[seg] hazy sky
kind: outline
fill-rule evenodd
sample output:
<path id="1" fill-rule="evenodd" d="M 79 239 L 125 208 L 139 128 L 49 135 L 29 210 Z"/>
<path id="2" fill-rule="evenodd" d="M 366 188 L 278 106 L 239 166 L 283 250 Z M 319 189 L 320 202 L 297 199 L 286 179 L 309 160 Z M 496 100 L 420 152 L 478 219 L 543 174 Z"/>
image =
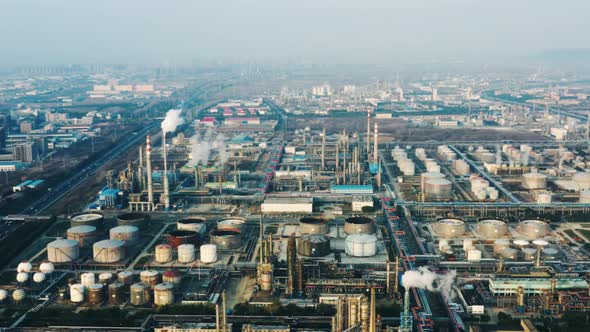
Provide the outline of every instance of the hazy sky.
<path id="1" fill-rule="evenodd" d="M 547 50 L 590 48 L 590 1 L 584 0 L 292 0 L 160 0 L 0 0 L 0 66 L 69 63 L 162 63 L 172 61 L 181 64 L 200 59 L 269 59 L 282 61 L 302 58 L 325 63 L 385 63 L 417 59 L 498 57 L 532 54 Z"/>

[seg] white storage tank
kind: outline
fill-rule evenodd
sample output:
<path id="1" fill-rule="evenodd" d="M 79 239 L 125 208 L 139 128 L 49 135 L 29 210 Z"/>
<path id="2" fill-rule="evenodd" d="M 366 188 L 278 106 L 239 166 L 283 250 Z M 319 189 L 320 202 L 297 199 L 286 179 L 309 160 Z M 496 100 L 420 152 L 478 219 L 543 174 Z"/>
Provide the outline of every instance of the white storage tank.
<path id="1" fill-rule="evenodd" d="M 157 263 L 167 263 L 171 261 L 173 257 L 172 252 L 172 248 L 170 245 L 166 244 L 158 244 L 155 248 L 155 259 Z"/>
<path id="2" fill-rule="evenodd" d="M 543 174 L 535 172 L 531 172 L 531 173 L 524 174 L 522 179 L 523 187 L 526 189 L 545 189 L 547 186 L 547 176 Z"/>
<path id="3" fill-rule="evenodd" d="M 141 282 L 153 287 L 157 284 L 158 284 L 159 278 L 159 272 L 155 270 L 145 270 L 140 273 L 140 278 Z"/>
<path id="4" fill-rule="evenodd" d="M 458 174 L 462 176 L 464 176 L 468 175 L 470 171 L 470 167 L 468 163 L 461 159 L 458 159 L 453 161 L 453 167 Z"/>
<path id="5" fill-rule="evenodd" d="M 482 257 L 482 252 L 479 250 L 475 249 L 471 249 L 467 251 L 467 260 L 470 262 L 478 262 L 480 261 Z"/>
<path id="6" fill-rule="evenodd" d="M 42 262 L 39 267 L 40 272 L 42 272 L 46 274 L 50 274 L 54 272 L 55 268 L 53 264 L 50 262 L 44 261 L 46 262 Z"/>
<path id="7" fill-rule="evenodd" d="M 31 263 L 27 261 L 22 261 L 24 262 L 20 262 L 17 267 L 17 272 L 23 272 L 28 273 L 32 271 L 32 265 Z"/>
<path id="8" fill-rule="evenodd" d="M 170 283 L 163 283 L 155 286 L 154 289 L 154 304 L 157 306 L 163 306 L 172 304 L 174 302 L 173 285 Z"/>
<path id="9" fill-rule="evenodd" d="M 547 236 L 549 233 L 549 223 L 539 220 L 522 220 L 519 224 L 518 229 L 519 233 L 526 238 L 531 239 L 538 239 Z"/>
<path id="10" fill-rule="evenodd" d="M 16 281 L 19 283 L 24 283 L 28 281 L 29 279 L 29 274 L 25 272 L 18 272 L 16 276 Z"/>
<path id="11" fill-rule="evenodd" d="M 439 172 L 427 172 L 421 174 L 421 183 L 420 181 L 421 186 L 421 190 L 425 190 L 425 185 L 427 181 L 437 179 L 444 179 L 446 176 L 443 174 Z"/>
<path id="12" fill-rule="evenodd" d="M 375 256 L 377 249 L 377 236 L 370 234 L 365 234 L 360 233 L 346 236 L 346 249 L 345 251 L 347 255 L 357 257 L 366 257 Z"/>
<path id="13" fill-rule="evenodd" d="M 95 276 L 95 274 L 93 273 L 87 272 L 89 273 L 85 273 L 81 274 L 81 284 L 86 287 L 96 283 Z"/>
<path id="14" fill-rule="evenodd" d="M 118 240 L 123 241 L 127 245 L 131 245 L 135 243 L 139 240 L 139 229 L 137 226 L 125 225 L 123 226 L 118 226 L 110 229 L 109 234 L 111 240 Z"/>
<path id="15" fill-rule="evenodd" d="M 494 253 L 497 254 L 501 254 L 507 247 L 508 249 L 510 245 L 510 241 L 505 239 L 499 239 L 495 241 L 493 246 L 494 248 Z"/>
<path id="16" fill-rule="evenodd" d="M 120 240 L 105 240 L 97 242 L 93 245 L 93 259 L 98 263 L 112 263 L 117 262 L 125 258 L 125 251 L 124 242 Z"/>
<path id="17" fill-rule="evenodd" d="M 508 232 L 508 228 L 507 224 L 503 221 L 495 219 L 485 219 L 478 222 L 476 227 L 478 234 L 485 238 L 497 238 L 505 236 Z"/>
<path id="18" fill-rule="evenodd" d="M 449 200 L 452 196 L 452 182 L 448 180 L 444 179 L 432 179 L 425 182 L 425 196 L 427 200 Z"/>
<path id="19" fill-rule="evenodd" d="M 193 244 L 183 244 L 178 246 L 177 250 L 178 254 L 178 261 L 181 263 L 190 263 L 194 261 L 195 259 L 195 248 Z"/>
<path id="20" fill-rule="evenodd" d="M 559 250 L 555 248 L 550 247 L 542 249 L 541 255 L 543 260 L 558 260 L 559 258 Z"/>
<path id="21" fill-rule="evenodd" d="M 226 218 L 219 220 L 217 226 L 218 230 L 228 230 L 233 231 L 242 232 L 246 222 L 246 218 L 236 217 L 228 217 L 230 218 Z"/>
<path id="22" fill-rule="evenodd" d="M 133 272 L 129 271 L 122 271 L 117 274 L 117 278 L 118 282 L 123 283 L 129 285 L 133 280 Z"/>
<path id="23" fill-rule="evenodd" d="M 85 286 L 81 284 L 73 284 L 71 285 L 70 286 L 70 296 L 71 302 L 76 303 L 80 303 L 84 301 Z"/>
<path id="24" fill-rule="evenodd" d="M 446 219 L 441 219 L 437 221 L 435 225 L 434 224 L 435 231 L 440 237 L 447 238 L 452 238 L 463 235 L 465 232 L 465 224 L 462 220 L 458 219 L 450 218 L 444 218 Z"/>
<path id="25" fill-rule="evenodd" d="M 99 274 L 98 278 L 98 282 L 101 284 L 106 284 L 110 283 L 113 278 L 113 274 L 108 272 L 103 273 Z"/>
<path id="26" fill-rule="evenodd" d="M 4 289 L 0 289 L 0 302 L 1 302 L 5 301 L 8 297 L 8 291 Z"/>
<path id="27" fill-rule="evenodd" d="M 466 252 L 470 250 L 476 248 L 473 245 L 473 240 L 471 239 L 464 239 L 463 242 L 463 250 Z"/>
<path id="28" fill-rule="evenodd" d="M 46 277 L 46 275 L 44 273 L 40 272 L 35 272 L 33 276 L 33 281 L 36 283 L 41 283 L 45 281 Z"/>
<path id="29" fill-rule="evenodd" d="M 451 248 L 448 240 L 446 239 L 440 239 L 439 242 L 439 250 L 444 253 L 445 253 L 449 252 Z"/>
<path id="30" fill-rule="evenodd" d="M 84 248 L 86 247 L 90 247 L 96 238 L 97 232 L 97 227 L 90 225 L 80 225 L 72 227 L 67 230 L 67 239 L 72 240 L 78 241 L 79 245 Z"/>
<path id="31" fill-rule="evenodd" d="M 205 244 L 200 246 L 200 261 L 203 263 L 213 263 L 217 261 L 217 246 L 214 244 Z"/>
<path id="32" fill-rule="evenodd" d="M 51 242 L 47 245 L 47 250 L 48 260 L 53 263 L 66 263 L 78 259 L 79 255 L 79 243 L 74 240 L 63 239 L 59 239 Z"/>
<path id="33" fill-rule="evenodd" d="M 537 198 L 536 200 L 538 204 L 550 204 L 552 201 L 552 196 L 551 192 L 541 192 L 537 194 Z"/>

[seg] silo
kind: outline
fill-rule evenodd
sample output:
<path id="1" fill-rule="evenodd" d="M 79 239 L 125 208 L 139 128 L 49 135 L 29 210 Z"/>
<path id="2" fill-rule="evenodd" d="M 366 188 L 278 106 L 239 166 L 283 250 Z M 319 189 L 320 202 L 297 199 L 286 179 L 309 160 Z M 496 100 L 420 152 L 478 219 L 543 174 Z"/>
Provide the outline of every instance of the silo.
<path id="1" fill-rule="evenodd" d="M 519 233 L 525 237 L 529 239 L 538 239 L 547 236 L 549 233 L 549 223 L 539 220 L 522 220 L 519 224 L 518 229 Z"/>
<path id="2" fill-rule="evenodd" d="M 98 229 L 102 229 L 104 220 L 104 216 L 99 213 L 91 212 L 93 213 L 84 213 L 76 214 L 70 217 L 70 221 L 71 227 L 74 227 L 82 225 L 86 225 L 95 227 Z"/>
<path id="3" fill-rule="evenodd" d="M 126 246 L 134 245 L 139 239 L 139 228 L 136 226 L 127 225 L 123 226 L 118 226 L 110 229 L 109 236 L 111 240 L 119 240 L 124 242 Z"/>
<path id="4" fill-rule="evenodd" d="M 140 278 L 141 282 L 150 286 L 150 287 L 154 287 L 159 281 L 159 275 L 158 271 L 154 270 L 145 270 L 140 273 Z"/>
<path id="5" fill-rule="evenodd" d="M 72 240 L 78 241 L 81 247 L 85 248 L 91 246 L 96 239 L 97 233 L 96 234 L 97 229 L 95 226 L 87 225 L 80 225 L 78 226 L 72 227 L 67 230 L 67 239 Z"/>
<path id="6" fill-rule="evenodd" d="M 169 245 L 175 248 L 182 244 L 191 244 L 198 245 L 200 241 L 200 237 L 199 233 L 194 232 L 190 231 L 180 230 L 174 230 L 169 232 L 167 236 L 167 241 Z"/>
<path id="7" fill-rule="evenodd" d="M 182 279 L 182 274 L 177 270 L 170 270 L 163 272 L 162 277 L 163 284 L 164 283 L 169 283 L 175 285 L 180 284 Z"/>
<path id="8" fill-rule="evenodd" d="M 189 231 L 196 232 L 201 234 L 205 234 L 206 230 L 206 221 L 204 218 L 193 216 L 194 217 L 190 217 L 177 221 L 177 230 L 185 231 Z"/>
<path id="9" fill-rule="evenodd" d="M 359 233 L 368 234 L 373 234 L 376 232 L 376 228 L 374 219 L 366 217 L 358 216 L 354 216 L 345 219 L 344 230 L 345 234 L 361 234 Z"/>
<path id="10" fill-rule="evenodd" d="M 162 264 L 165 263 L 171 262 L 173 257 L 172 252 L 172 248 L 170 245 L 166 244 L 158 244 L 155 248 L 155 261 Z"/>
<path id="11" fill-rule="evenodd" d="M 476 227 L 478 234 L 484 238 L 497 238 L 502 237 L 506 235 L 508 231 L 508 226 L 504 221 L 495 219 L 485 219 L 478 222 Z"/>
<path id="12" fill-rule="evenodd" d="M 48 260 L 53 263 L 66 263 L 78 259 L 79 255 L 79 243 L 74 240 L 63 239 L 59 239 L 51 242 L 47 245 L 47 250 Z"/>
<path id="13" fill-rule="evenodd" d="M 441 219 L 436 222 L 435 227 L 435 231 L 440 237 L 447 238 L 452 238 L 463 235 L 465 232 L 465 224 L 462 220 L 458 219 L 450 218 L 444 218 L 446 219 Z"/>
<path id="14" fill-rule="evenodd" d="M 580 194 L 579 203 L 590 204 L 590 190 L 583 190 L 579 192 L 581 193 Z"/>
<path id="15" fill-rule="evenodd" d="M 217 226 L 218 230 L 228 230 L 233 231 L 242 232 L 244 227 L 246 223 L 246 219 L 245 218 L 237 217 L 228 217 L 230 218 L 225 218 L 218 221 Z"/>
<path id="16" fill-rule="evenodd" d="M 101 284 L 93 284 L 87 287 L 88 291 L 88 302 L 92 304 L 102 304 L 104 300 L 104 286 Z"/>
<path id="17" fill-rule="evenodd" d="M 74 284 L 70 285 L 70 298 L 71 302 L 75 303 L 79 303 L 84 301 L 84 299 L 85 287 L 81 284 Z"/>
<path id="18" fill-rule="evenodd" d="M 95 274 L 90 272 L 85 273 L 81 274 L 80 279 L 81 279 L 81 283 L 84 287 L 88 287 L 91 285 L 95 284 L 96 282 Z"/>
<path id="19" fill-rule="evenodd" d="M 239 248 L 241 244 L 241 234 L 238 232 L 226 230 L 215 230 L 210 233 L 210 240 L 211 244 L 215 244 L 219 250 L 230 250 Z"/>
<path id="20" fill-rule="evenodd" d="M 217 246 L 214 244 L 205 244 L 200 247 L 200 261 L 203 263 L 213 263 L 217 261 Z"/>
<path id="21" fill-rule="evenodd" d="M 169 283 L 163 283 L 155 286 L 154 289 L 154 304 L 157 306 L 163 306 L 172 304 L 174 302 L 173 285 Z"/>
<path id="22" fill-rule="evenodd" d="M 299 226 L 299 234 L 316 234 L 323 235 L 329 233 L 329 227 L 328 220 L 324 218 L 320 217 L 311 216 L 307 216 L 300 219 Z"/>
<path id="23" fill-rule="evenodd" d="M 330 253 L 330 239 L 322 235 L 314 234 L 307 234 L 302 236 L 297 239 L 297 252 L 301 255 L 309 257 L 321 257 L 325 256 Z"/>
<path id="24" fill-rule="evenodd" d="M 545 189 L 547 186 L 547 176 L 543 174 L 535 172 L 531 172 L 533 173 L 528 173 L 523 175 L 522 182 L 524 188 L 527 189 Z"/>
<path id="25" fill-rule="evenodd" d="M 132 305 L 139 306 L 144 305 L 149 302 L 151 297 L 150 294 L 150 288 L 148 284 L 141 282 L 143 283 L 136 283 L 130 286 L 130 302 Z"/>
<path id="26" fill-rule="evenodd" d="M 452 195 L 452 182 L 448 180 L 444 179 L 432 179 L 425 182 L 425 198 L 428 200 L 447 200 L 451 199 Z"/>
<path id="27" fill-rule="evenodd" d="M 421 180 L 420 184 L 421 186 L 421 190 L 424 191 L 426 182 L 431 180 L 438 179 L 444 179 L 446 176 L 443 174 L 439 172 L 427 172 L 421 174 Z"/>
<path id="28" fill-rule="evenodd" d="M 150 217 L 148 214 L 135 212 L 125 213 L 117 216 L 117 222 L 118 226 L 135 226 L 141 229 L 150 219 Z"/>
<path id="29" fill-rule="evenodd" d="M 123 303 L 124 301 L 124 289 L 125 283 L 115 282 L 111 283 L 108 287 L 108 303 L 112 305 L 119 305 Z"/>
<path id="30" fill-rule="evenodd" d="M 345 242 L 346 244 L 345 251 L 347 255 L 355 257 L 367 257 L 374 256 L 377 251 L 377 238 L 375 235 L 359 233 L 357 234 L 348 235 Z"/>
<path id="31" fill-rule="evenodd" d="M 129 285 L 130 284 L 133 282 L 133 272 L 129 271 L 123 271 L 117 274 L 117 278 L 118 282 Z"/>
<path id="32" fill-rule="evenodd" d="M 190 263 L 194 261 L 195 259 L 195 248 L 193 244 L 184 244 L 177 247 L 178 254 L 178 261 L 181 263 Z"/>
<path id="33" fill-rule="evenodd" d="M 578 186 L 579 190 L 585 190 L 590 189 L 590 173 L 586 172 L 578 172 L 572 176 L 572 181 Z"/>
<path id="34" fill-rule="evenodd" d="M 98 283 L 103 284 L 107 284 L 111 282 L 113 278 L 113 274 L 108 272 L 103 273 L 99 274 L 98 279 Z"/>
<path id="35" fill-rule="evenodd" d="M 98 263 L 114 263 L 124 259 L 125 255 L 125 251 L 124 242 L 119 240 L 101 240 L 103 241 L 96 242 L 93 246 L 93 259 Z"/>

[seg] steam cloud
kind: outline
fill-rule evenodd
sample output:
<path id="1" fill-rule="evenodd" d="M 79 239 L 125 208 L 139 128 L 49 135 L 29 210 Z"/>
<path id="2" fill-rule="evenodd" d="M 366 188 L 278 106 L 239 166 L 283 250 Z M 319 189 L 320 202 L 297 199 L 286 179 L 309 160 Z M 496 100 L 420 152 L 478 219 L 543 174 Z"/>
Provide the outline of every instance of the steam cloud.
<path id="1" fill-rule="evenodd" d="M 450 300 L 454 298 L 454 293 L 452 292 L 452 288 L 456 275 L 456 271 L 452 270 L 445 274 L 438 274 L 425 267 L 420 267 L 416 270 L 407 271 L 403 274 L 401 282 L 404 288 L 418 288 L 427 290 L 433 292 L 438 292 L 444 295 L 448 299 Z"/>
<path id="2" fill-rule="evenodd" d="M 184 119 L 181 116 L 182 109 L 170 109 L 166 114 L 166 116 L 161 125 L 162 130 L 166 133 L 174 132 L 178 126 L 184 123 Z"/>
<path id="3" fill-rule="evenodd" d="M 190 159 L 188 166 L 206 165 L 213 150 L 217 151 L 218 156 L 217 165 L 222 165 L 226 163 L 229 157 L 225 142 L 225 138 L 223 134 L 219 134 L 213 138 L 213 130 L 208 128 L 203 135 L 196 134 L 190 138 L 191 148 Z"/>

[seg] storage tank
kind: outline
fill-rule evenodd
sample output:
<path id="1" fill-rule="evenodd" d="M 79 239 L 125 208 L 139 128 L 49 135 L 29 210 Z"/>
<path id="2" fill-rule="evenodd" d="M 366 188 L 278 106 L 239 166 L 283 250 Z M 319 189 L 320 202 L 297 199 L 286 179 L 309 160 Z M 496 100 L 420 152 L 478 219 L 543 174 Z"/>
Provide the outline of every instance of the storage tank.
<path id="1" fill-rule="evenodd" d="M 237 217 L 228 217 L 230 218 L 225 218 L 218 221 L 217 226 L 218 230 L 225 230 L 236 231 L 241 233 L 246 223 L 246 219 L 245 218 Z"/>
<path id="2" fill-rule="evenodd" d="M 550 204 L 552 201 L 552 193 L 550 192 L 541 192 L 537 194 L 537 198 L 536 201 L 538 204 Z"/>
<path id="3" fill-rule="evenodd" d="M 148 221 L 149 223 L 150 218 L 149 214 L 142 213 L 136 212 L 127 213 L 121 214 L 116 217 L 118 227 L 119 226 L 135 226 L 141 229 Z"/>
<path id="4" fill-rule="evenodd" d="M 102 304 L 104 300 L 104 288 L 102 284 L 93 284 L 87 287 L 88 291 L 88 302 L 92 304 Z"/>
<path id="5" fill-rule="evenodd" d="M 123 303 L 124 301 L 124 288 L 125 284 L 120 282 L 115 282 L 108 285 L 108 303 L 112 305 L 119 305 Z"/>
<path id="6" fill-rule="evenodd" d="M 130 271 L 123 271 L 117 274 L 117 278 L 118 282 L 129 285 L 130 284 L 133 282 L 133 273 Z"/>
<path id="7" fill-rule="evenodd" d="M 495 241 L 493 246 L 494 248 L 494 253 L 498 255 L 499 254 L 507 248 L 509 248 L 510 244 L 510 241 L 505 239 L 499 239 Z"/>
<path id="8" fill-rule="evenodd" d="M 4 302 L 8 297 L 8 291 L 4 289 L 0 289 L 0 302 Z"/>
<path id="9" fill-rule="evenodd" d="M 47 250 L 48 260 L 53 263 L 66 263 L 78 259 L 79 255 L 79 243 L 74 240 L 63 239 L 59 239 L 51 242 L 47 245 Z"/>
<path id="10" fill-rule="evenodd" d="M 518 258 L 518 250 L 511 248 L 505 248 L 500 254 L 504 259 L 513 260 L 517 260 Z"/>
<path id="11" fill-rule="evenodd" d="M 200 261 L 203 263 L 213 263 L 217 261 L 217 246 L 214 244 L 205 244 L 200 247 Z"/>
<path id="12" fill-rule="evenodd" d="M 151 298 L 150 293 L 150 288 L 148 284 L 141 282 L 143 283 L 136 283 L 130 286 L 130 302 L 132 305 L 139 306 L 144 305 L 149 302 Z"/>
<path id="13" fill-rule="evenodd" d="M 26 293 L 24 289 L 15 289 L 12 294 L 12 297 L 15 302 L 20 302 L 24 300 L 26 296 Z"/>
<path id="14" fill-rule="evenodd" d="M 164 283 L 169 283 L 175 285 L 180 284 L 182 279 L 182 277 L 181 273 L 177 270 L 170 270 L 163 272 L 162 277 L 163 284 Z"/>
<path id="15" fill-rule="evenodd" d="M 155 248 L 155 260 L 157 263 L 161 263 L 161 264 L 170 262 L 173 259 L 172 248 L 170 245 L 166 244 L 158 244 Z"/>
<path id="16" fill-rule="evenodd" d="M 473 239 L 464 239 L 463 242 L 463 248 L 464 252 L 466 252 L 472 249 L 474 249 L 473 243 Z"/>
<path id="17" fill-rule="evenodd" d="M 582 190 L 581 192 L 580 190 L 580 194 L 579 203 L 581 203 L 590 204 L 590 190 Z"/>
<path id="18" fill-rule="evenodd" d="M 518 239 L 516 240 L 514 240 L 513 243 L 515 247 L 522 248 L 528 247 L 530 244 L 530 242 L 526 240 Z"/>
<path id="19" fill-rule="evenodd" d="M 46 277 L 46 275 L 44 273 L 40 272 L 35 272 L 33 276 L 33 281 L 36 283 L 41 283 L 45 281 Z"/>
<path id="20" fill-rule="evenodd" d="M 559 254 L 559 250 L 555 248 L 549 247 L 547 248 L 542 249 L 541 256 L 543 260 L 558 260 L 560 255 Z"/>
<path id="21" fill-rule="evenodd" d="M 323 235 L 329 233 L 329 227 L 328 220 L 324 218 L 320 217 L 311 216 L 307 216 L 300 219 L 299 226 L 299 234 L 316 234 Z"/>
<path id="22" fill-rule="evenodd" d="M 305 234 L 297 239 L 297 252 L 301 255 L 309 257 L 321 257 L 325 256 L 330 253 L 330 239 L 322 235 L 316 234 Z"/>
<path id="23" fill-rule="evenodd" d="M 590 189 L 590 173 L 584 172 L 577 172 L 577 173 L 573 175 L 572 180 L 578 187 L 581 190 L 585 190 Z"/>
<path id="24" fill-rule="evenodd" d="M 465 176 L 469 174 L 470 172 L 470 167 L 468 163 L 461 159 L 458 159 L 453 161 L 453 167 L 458 174 L 462 176 Z"/>
<path id="25" fill-rule="evenodd" d="M 96 283 L 95 274 L 90 272 L 86 272 L 88 273 L 82 273 L 80 277 L 81 283 L 84 287 L 88 287 L 91 285 Z"/>
<path id="26" fill-rule="evenodd" d="M 175 248 L 182 244 L 191 244 L 198 245 L 200 241 L 200 237 L 199 233 L 190 231 L 180 230 L 174 230 L 169 232 L 167 237 L 167 241 L 169 245 Z"/>
<path id="27" fill-rule="evenodd" d="M 448 180 L 444 179 L 432 179 L 425 182 L 425 198 L 428 200 L 447 200 L 451 199 L 452 195 L 452 182 Z"/>
<path id="28" fill-rule="evenodd" d="M 140 278 L 141 282 L 146 284 L 150 286 L 150 287 L 154 287 L 159 281 L 159 275 L 158 271 L 154 270 L 145 270 L 140 273 Z"/>
<path id="29" fill-rule="evenodd" d="M 548 245 L 549 243 L 549 242 L 545 240 L 539 239 L 540 240 L 535 240 L 532 242 L 534 246 L 538 248 L 542 248 Z"/>
<path id="30" fill-rule="evenodd" d="M 354 216 L 345 219 L 344 230 L 345 234 L 373 234 L 376 232 L 376 228 L 374 219 L 372 218 L 360 216 Z"/>
<path id="31" fill-rule="evenodd" d="M 210 233 L 210 240 L 211 244 L 215 244 L 219 250 L 230 250 L 239 248 L 241 244 L 241 234 L 238 232 L 226 230 L 215 230 Z"/>
<path id="32" fill-rule="evenodd" d="M 29 262 L 27 261 L 23 261 L 19 263 L 16 270 L 18 271 L 16 272 L 23 272 L 28 273 L 32 271 L 32 264 Z"/>
<path id="33" fill-rule="evenodd" d="M 531 173 L 524 174 L 522 180 L 523 187 L 527 189 L 545 189 L 547 186 L 547 176 L 543 174 L 535 172 L 531 172 Z"/>
<path id="34" fill-rule="evenodd" d="M 440 239 L 439 242 L 439 250 L 444 253 L 445 253 L 449 252 L 451 248 L 447 239 Z"/>
<path id="35" fill-rule="evenodd" d="M 547 236 L 549 233 L 549 223 L 539 220 L 522 220 L 519 224 L 518 229 L 519 233 L 525 237 L 529 239 L 538 239 Z"/>
<path id="36" fill-rule="evenodd" d="M 446 176 L 443 174 L 439 172 L 426 172 L 421 174 L 421 183 L 420 181 L 421 186 L 421 190 L 424 191 L 425 189 L 425 185 L 427 181 L 438 179 L 444 179 Z"/>
<path id="37" fill-rule="evenodd" d="M 179 245 L 177 249 L 178 253 L 178 261 L 181 263 L 190 263 L 194 261 L 195 259 L 195 248 L 193 244 L 181 244 L 183 245 Z"/>
<path id="38" fill-rule="evenodd" d="M 53 264 L 50 262 L 45 261 L 41 263 L 39 267 L 40 272 L 42 272 L 46 274 L 50 274 L 54 272 L 55 268 Z"/>
<path id="39" fill-rule="evenodd" d="M 125 245 L 129 246 L 134 244 L 138 242 L 139 238 L 139 228 L 136 226 L 127 225 L 123 226 L 118 226 L 110 229 L 109 236 L 111 240 L 119 240 L 125 242 Z"/>
<path id="40" fill-rule="evenodd" d="M 87 225 L 95 227 L 99 229 L 103 227 L 104 217 L 102 214 L 94 212 L 90 213 L 84 213 L 76 214 L 70 217 L 70 221 L 71 227 L 74 227 L 82 225 Z"/>
<path id="41" fill-rule="evenodd" d="M 485 238 L 497 238 L 502 237 L 506 235 L 508 231 L 508 226 L 504 221 L 495 219 L 484 219 L 477 223 L 476 227 L 478 234 Z"/>
<path id="42" fill-rule="evenodd" d="M 98 263 L 112 263 L 117 262 L 125 258 L 125 251 L 124 242 L 120 240 L 101 240 L 103 241 L 96 242 L 93 246 L 93 259 Z"/>
<path id="43" fill-rule="evenodd" d="M 195 217 L 190 217 L 177 221 L 177 230 L 180 230 L 196 232 L 201 234 L 205 234 L 206 230 L 206 221 L 204 218 L 193 216 Z"/>
<path id="44" fill-rule="evenodd" d="M 28 281 L 29 279 L 29 274 L 25 272 L 18 272 L 16 276 L 16 281 L 19 283 L 24 283 Z"/>
<path id="45" fill-rule="evenodd" d="M 366 257 L 375 256 L 377 249 L 377 236 L 370 234 L 359 233 L 353 234 L 347 236 L 345 241 L 346 245 L 346 250 L 345 251 L 347 255 L 357 257 Z"/>
<path id="46" fill-rule="evenodd" d="M 472 262 L 478 262 L 480 261 L 482 257 L 482 252 L 479 250 L 475 249 L 471 249 L 467 251 L 467 261 Z"/>
<path id="47" fill-rule="evenodd" d="M 111 282 L 113 278 L 113 274 L 108 272 L 103 273 L 99 274 L 98 279 L 98 283 L 105 284 L 107 284 Z"/>
<path id="48" fill-rule="evenodd" d="M 70 286 L 70 298 L 71 302 L 76 303 L 80 303 L 84 301 L 84 297 L 85 289 L 84 285 L 80 284 L 73 284 L 71 285 Z"/>
<path id="49" fill-rule="evenodd" d="M 527 261 L 531 261 L 535 260 L 536 256 L 537 250 L 533 248 L 523 248 L 522 250 L 523 260 Z"/>
<path id="50" fill-rule="evenodd" d="M 86 248 L 91 246 L 96 239 L 97 235 L 97 229 L 95 226 L 87 225 L 81 225 L 72 227 L 67 230 L 67 239 L 79 241 L 80 247 Z"/>
<path id="51" fill-rule="evenodd" d="M 458 219 L 450 218 L 445 218 L 437 221 L 435 225 L 435 231 L 440 237 L 447 238 L 451 238 L 463 235 L 465 232 L 465 224 L 462 220 Z"/>
<path id="52" fill-rule="evenodd" d="M 163 306 L 172 304 L 174 302 L 173 285 L 169 283 L 162 283 L 154 286 L 154 304 L 157 306 Z"/>

